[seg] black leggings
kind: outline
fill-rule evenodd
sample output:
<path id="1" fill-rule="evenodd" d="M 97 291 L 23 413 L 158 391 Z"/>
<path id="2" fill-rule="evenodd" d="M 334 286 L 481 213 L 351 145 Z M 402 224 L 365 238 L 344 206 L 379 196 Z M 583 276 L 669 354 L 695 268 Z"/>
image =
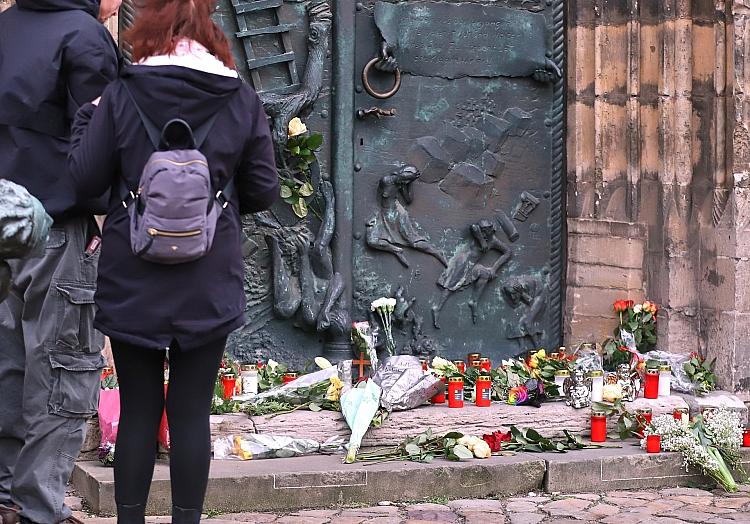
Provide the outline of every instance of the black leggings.
<path id="1" fill-rule="evenodd" d="M 211 451 L 209 415 L 218 369 L 226 342 L 225 338 L 184 352 L 174 343 L 169 350 L 170 371 L 166 407 L 170 433 L 170 469 L 172 500 L 174 505 L 188 509 L 202 509 L 208 479 Z M 113 340 L 112 347 L 120 389 L 121 413 L 115 453 L 115 499 L 118 504 L 135 505 L 146 503 L 152 478 L 156 456 L 156 439 L 165 404 L 164 389 L 164 366 L 165 352 L 131 345 Z"/>

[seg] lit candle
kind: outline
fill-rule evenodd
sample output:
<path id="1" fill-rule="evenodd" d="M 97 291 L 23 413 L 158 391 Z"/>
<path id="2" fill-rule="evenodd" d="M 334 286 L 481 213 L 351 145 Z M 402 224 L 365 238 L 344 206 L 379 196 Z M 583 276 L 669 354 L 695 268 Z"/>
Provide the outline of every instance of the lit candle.
<path id="1" fill-rule="evenodd" d="M 658 391 L 658 397 L 666 397 L 671 395 L 671 365 L 661 365 L 659 368 Z"/>
<path id="2" fill-rule="evenodd" d="M 603 400 L 603 396 L 604 376 L 603 371 L 599 370 L 593 370 L 588 373 L 591 380 L 591 400 L 594 402 L 600 402 Z"/>

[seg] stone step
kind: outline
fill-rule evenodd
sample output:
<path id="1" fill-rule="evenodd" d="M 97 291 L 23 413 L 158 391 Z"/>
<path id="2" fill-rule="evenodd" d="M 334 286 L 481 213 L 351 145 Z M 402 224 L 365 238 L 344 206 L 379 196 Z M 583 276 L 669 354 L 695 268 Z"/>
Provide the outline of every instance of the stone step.
<path id="1" fill-rule="evenodd" d="M 635 445 L 635 441 L 628 441 L 618 447 L 577 451 L 564 454 L 520 454 L 457 462 L 437 459 L 430 464 L 407 462 L 389 462 L 364 466 L 342 464 L 342 455 L 247 461 L 213 461 L 204 509 L 208 512 L 291 511 L 306 508 L 320 508 L 364 504 L 372 505 L 384 500 L 393 501 L 422 500 L 429 497 L 472 498 L 503 497 L 541 491 L 569 493 L 577 492 L 691 486 L 704 483 L 705 479 L 695 472 L 686 472 L 681 466 L 681 457 L 674 453 L 646 454 Z M 94 513 L 115 514 L 113 470 L 93 461 L 78 462 L 71 481 Z M 171 507 L 168 464 L 160 460 L 155 470 L 150 495 L 148 511 L 151 515 L 168 515 Z M 745 462 L 750 461 L 750 453 L 745 452 Z"/>
<path id="2" fill-rule="evenodd" d="M 379 428 L 371 428 L 364 437 L 363 445 L 373 447 L 394 445 L 429 428 L 437 435 L 455 430 L 479 436 L 515 425 L 521 427 L 532 427 L 548 438 L 561 436 L 564 429 L 581 436 L 589 436 L 590 418 L 590 409 L 574 409 L 561 402 L 546 402 L 540 408 L 516 406 L 495 402 L 488 408 L 479 408 L 467 403 L 463 409 L 452 409 L 444 405 L 433 406 L 428 405 L 412 410 L 392 413 Z M 348 436 L 350 432 L 341 413 L 328 411 L 316 412 L 300 410 L 292 413 L 275 416 L 261 416 L 249 417 L 243 414 L 215 415 L 211 417 L 212 441 L 221 436 L 242 433 L 264 433 L 316 439 L 322 441 L 337 435 Z M 670 413 L 676 408 L 690 408 L 692 414 L 696 414 L 702 407 L 724 406 L 739 410 L 745 410 L 745 406 L 737 397 L 725 392 L 715 392 L 710 395 L 696 399 L 690 396 L 677 395 L 651 400 L 640 398 L 632 403 L 624 403 L 629 411 L 647 407 L 653 410 L 654 415 Z M 81 458 L 94 459 L 100 441 L 100 434 L 96 419 L 90 423 Z M 610 420 L 609 430 L 613 432 L 615 422 Z"/>

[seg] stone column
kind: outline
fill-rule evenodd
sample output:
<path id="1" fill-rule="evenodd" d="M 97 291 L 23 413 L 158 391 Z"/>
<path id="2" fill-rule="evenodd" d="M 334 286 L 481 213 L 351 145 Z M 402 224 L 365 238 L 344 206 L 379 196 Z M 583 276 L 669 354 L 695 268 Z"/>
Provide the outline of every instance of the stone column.
<path id="1" fill-rule="evenodd" d="M 725 78 L 727 92 L 726 155 L 719 160 L 714 176 L 712 222 L 703 225 L 701 232 L 701 333 L 708 358 L 716 358 L 718 374 L 723 388 L 738 393 L 745 401 L 750 400 L 750 133 L 750 0 L 727 1 L 727 48 Z"/>

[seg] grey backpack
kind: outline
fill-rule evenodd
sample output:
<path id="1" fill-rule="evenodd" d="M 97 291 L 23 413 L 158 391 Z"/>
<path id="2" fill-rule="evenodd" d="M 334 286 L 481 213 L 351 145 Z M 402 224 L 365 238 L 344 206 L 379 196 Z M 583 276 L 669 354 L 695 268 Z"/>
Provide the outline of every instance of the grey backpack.
<path id="1" fill-rule="evenodd" d="M 126 85 L 125 87 L 155 149 L 143 169 L 137 189 L 129 189 L 121 177 L 120 188 L 122 204 L 128 211 L 130 219 L 130 242 L 133 253 L 147 261 L 163 264 L 178 264 L 193 261 L 202 257 L 211 249 L 218 219 L 231 198 L 232 181 L 219 191 L 213 188 L 207 159 L 199 150 L 215 121 L 217 112 L 205 123 L 193 132 L 188 123 L 180 119 L 169 120 L 160 131 L 138 106 Z M 175 136 L 183 139 L 175 141 Z"/>

